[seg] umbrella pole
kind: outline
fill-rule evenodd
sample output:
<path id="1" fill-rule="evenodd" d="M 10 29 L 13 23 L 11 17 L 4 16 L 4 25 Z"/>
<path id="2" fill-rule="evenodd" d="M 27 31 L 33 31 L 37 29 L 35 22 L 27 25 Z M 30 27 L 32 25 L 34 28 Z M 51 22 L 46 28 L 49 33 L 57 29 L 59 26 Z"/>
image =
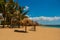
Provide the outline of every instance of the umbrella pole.
<path id="1" fill-rule="evenodd" d="M 34 24 L 34 31 L 36 31 L 36 26 Z"/>
<path id="2" fill-rule="evenodd" d="M 27 32 L 27 26 L 25 26 L 25 32 Z"/>

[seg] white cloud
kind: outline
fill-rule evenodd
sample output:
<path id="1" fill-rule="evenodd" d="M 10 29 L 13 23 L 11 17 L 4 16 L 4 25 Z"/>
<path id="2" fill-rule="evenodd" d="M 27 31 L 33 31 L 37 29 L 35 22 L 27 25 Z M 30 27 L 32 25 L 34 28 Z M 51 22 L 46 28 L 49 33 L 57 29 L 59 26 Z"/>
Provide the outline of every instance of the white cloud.
<path id="1" fill-rule="evenodd" d="M 30 8 L 27 6 L 25 6 L 24 10 L 28 10 Z"/>
<path id="2" fill-rule="evenodd" d="M 53 21 L 60 20 L 60 17 L 55 17 L 57 16 L 53 17 L 49 17 L 42 16 L 38 17 L 32 17 L 29 19 L 31 19 L 35 21 L 41 20 L 46 21 Z"/>
<path id="3" fill-rule="evenodd" d="M 25 16 L 29 17 L 31 16 L 27 15 Z"/>

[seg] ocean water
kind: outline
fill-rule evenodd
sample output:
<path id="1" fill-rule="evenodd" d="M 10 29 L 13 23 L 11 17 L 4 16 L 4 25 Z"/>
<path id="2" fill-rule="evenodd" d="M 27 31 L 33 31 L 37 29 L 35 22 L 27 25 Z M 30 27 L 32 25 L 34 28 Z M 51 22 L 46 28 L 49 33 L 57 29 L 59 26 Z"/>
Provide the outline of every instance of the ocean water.
<path id="1" fill-rule="evenodd" d="M 45 27 L 57 28 L 60 28 L 60 25 L 45 25 Z"/>

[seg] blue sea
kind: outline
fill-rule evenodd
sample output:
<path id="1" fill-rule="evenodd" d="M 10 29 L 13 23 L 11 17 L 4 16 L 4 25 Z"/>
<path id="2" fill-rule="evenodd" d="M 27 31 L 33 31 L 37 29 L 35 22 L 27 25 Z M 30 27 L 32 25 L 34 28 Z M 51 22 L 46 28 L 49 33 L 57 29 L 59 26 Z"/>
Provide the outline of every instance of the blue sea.
<path id="1" fill-rule="evenodd" d="M 60 28 L 60 25 L 43 25 L 46 27 L 56 28 Z"/>

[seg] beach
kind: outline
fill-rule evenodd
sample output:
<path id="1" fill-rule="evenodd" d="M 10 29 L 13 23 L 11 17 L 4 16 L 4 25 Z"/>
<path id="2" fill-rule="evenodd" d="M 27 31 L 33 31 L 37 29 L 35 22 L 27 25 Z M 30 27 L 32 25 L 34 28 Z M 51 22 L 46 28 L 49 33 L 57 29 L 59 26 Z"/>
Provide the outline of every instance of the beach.
<path id="1" fill-rule="evenodd" d="M 28 28 L 27 33 L 19 32 L 14 32 L 14 30 L 24 30 L 24 28 L 0 28 L 0 40 L 60 40 L 60 28 L 52 28 L 39 26 L 36 27 L 36 31 L 31 31 L 31 27 L 33 26 L 29 27 L 28 26 L 27 30 Z"/>

